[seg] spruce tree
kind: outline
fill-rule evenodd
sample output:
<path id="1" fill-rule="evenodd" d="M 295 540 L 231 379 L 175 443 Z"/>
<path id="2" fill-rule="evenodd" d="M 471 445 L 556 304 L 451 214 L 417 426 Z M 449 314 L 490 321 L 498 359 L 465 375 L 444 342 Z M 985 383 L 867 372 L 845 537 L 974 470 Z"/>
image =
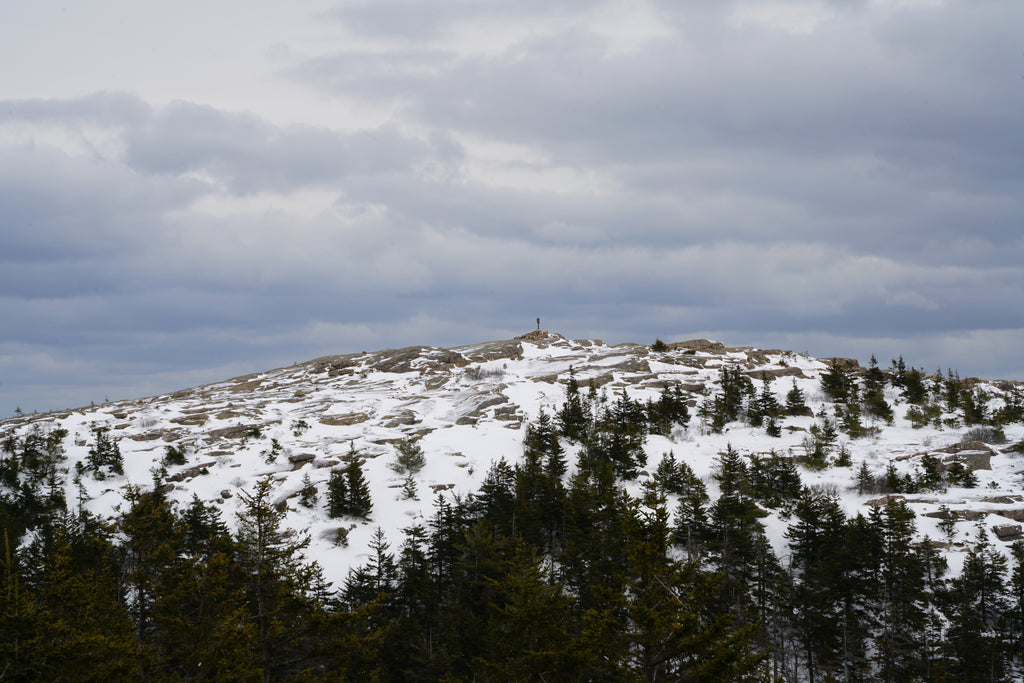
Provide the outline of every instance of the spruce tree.
<path id="1" fill-rule="evenodd" d="M 95 442 L 89 450 L 86 460 L 86 471 L 91 471 L 96 479 L 103 479 L 110 475 L 123 475 L 123 459 L 118 444 L 108 436 L 108 429 L 104 427 L 96 427 L 93 431 Z"/>
<path id="2" fill-rule="evenodd" d="M 565 402 L 556 415 L 561 434 L 572 441 L 579 442 L 585 438 L 590 417 L 584 405 L 574 368 L 570 367 L 568 380 L 566 386 Z"/>
<path id="3" fill-rule="evenodd" d="M 426 463 L 426 459 L 421 446 L 413 439 L 407 438 L 397 444 L 395 460 L 389 465 L 391 469 L 401 475 L 416 475 L 422 470 Z"/>
<path id="4" fill-rule="evenodd" d="M 864 405 L 869 416 L 879 419 L 891 424 L 893 420 L 893 411 L 885 399 L 884 392 L 886 381 L 885 375 L 878 366 L 874 355 L 872 355 L 869 366 L 864 376 Z"/>
<path id="5" fill-rule="evenodd" d="M 308 472 L 303 475 L 302 484 L 302 488 L 300 489 L 299 504 L 306 508 L 313 508 L 317 502 L 317 493 L 316 488 L 312 481 Z"/>
<path id="6" fill-rule="evenodd" d="M 336 518 L 348 515 L 350 508 L 348 485 L 348 479 L 344 469 L 332 469 L 328 480 L 327 491 L 327 512 L 329 517 Z"/>
<path id="7" fill-rule="evenodd" d="M 824 392 L 833 402 L 844 403 L 849 399 L 850 389 L 853 384 L 853 380 L 845 364 L 841 364 L 836 358 L 830 360 L 827 370 L 820 378 L 821 387 Z"/>
<path id="8" fill-rule="evenodd" d="M 272 479 L 269 475 L 257 482 L 252 493 L 241 491 L 243 509 L 237 513 L 239 561 L 246 574 L 246 590 L 250 600 L 250 609 L 257 636 L 255 648 L 264 682 L 298 673 L 309 654 L 303 647 L 303 637 L 312 626 L 310 619 L 310 602 L 306 594 L 312 584 L 313 568 L 304 561 L 302 552 L 309 544 L 309 535 L 291 533 L 282 528 L 285 512 L 276 508 L 270 500 Z"/>
<path id="9" fill-rule="evenodd" d="M 793 379 L 791 389 L 786 393 L 785 411 L 787 415 L 794 416 L 806 416 L 810 414 L 809 408 L 807 407 L 804 393 L 797 384 L 795 379 Z"/>
<path id="10" fill-rule="evenodd" d="M 345 488 L 347 495 L 347 514 L 362 519 L 369 519 L 373 507 L 370 489 L 362 469 L 362 461 L 353 449 L 350 454 L 348 464 L 344 471 L 346 483 Z"/>

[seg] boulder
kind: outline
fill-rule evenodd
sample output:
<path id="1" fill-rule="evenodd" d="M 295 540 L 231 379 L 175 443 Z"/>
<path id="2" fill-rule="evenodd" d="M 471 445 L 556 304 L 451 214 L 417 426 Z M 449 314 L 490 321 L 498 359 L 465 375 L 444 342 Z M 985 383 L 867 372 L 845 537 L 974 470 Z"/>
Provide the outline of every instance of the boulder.
<path id="1" fill-rule="evenodd" d="M 998 539 L 1006 542 L 1018 540 L 1022 538 L 1022 528 L 1020 524 L 1004 524 L 1002 525 L 997 525 L 992 528 Z"/>
<path id="2" fill-rule="evenodd" d="M 670 350 L 676 350 L 678 349 L 714 353 L 722 353 L 725 349 L 725 345 L 721 342 L 713 341 L 705 339 L 695 339 L 691 340 L 671 343 L 667 345 Z"/>

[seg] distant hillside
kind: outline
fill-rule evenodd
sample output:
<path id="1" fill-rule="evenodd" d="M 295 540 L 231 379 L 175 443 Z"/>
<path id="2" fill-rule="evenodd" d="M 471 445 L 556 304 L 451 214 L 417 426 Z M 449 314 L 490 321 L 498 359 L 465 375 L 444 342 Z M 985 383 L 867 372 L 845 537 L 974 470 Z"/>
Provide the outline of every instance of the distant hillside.
<path id="1" fill-rule="evenodd" d="M 850 666 L 885 677 L 898 659 L 912 669 L 890 680 L 913 680 L 930 666 L 971 681 L 975 670 L 1001 671 L 994 680 L 1013 678 L 1024 626 L 1024 395 L 1020 383 L 927 375 L 904 360 L 817 359 L 789 351 L 728 347 L 710 340 L 615 346 L 536 330 L 519 338 L 451 348 L 419 347 L 326 357 L 161 396 L 0 420 L 2 519 L 30 585 L 39 575 L 57 529 L 89 529 L 129 549 L 112 555 L 122 603 L 141 634 L 145 630 L 140 568 L 152 560 L 132 545 L 189 524 L 221 538 L 249 577 L 254 509 L 281 527 L 280 547 L 297 542 L 281 562 L 316 561 L 295 589 L 332 614 L 411 616 L 429 594 L 439 610 L 465 610 L 467 571 L 476 590 L 539 590 L 568 621 L 556 631 L 584 650 L 623 635 L 623 650 L 600 661 L 617 662 L 608 676 L 666 677 L 699 670 L 679 644 L 661 665 L 636 659 L 647 612 L 669 620 L 719 604 L 717 615 L 685 627 L 723 644 L 736 637 L 750 657 L 728 655 L 729 678 L 773 672 L 784 680 L 806 680 Z M 422 654 L 438 674 L 500 678 L 526 664 L 514 658 L 491 670 L 494 654 L 461 630 L 444 636 L 452 657 Z M 489 621 L 459 626 L 501 641 L 512 602 L 479 598 Z M 379 635 L 347 635 L 366 646 L 417 647 L 378 624 Z M 985 588 L 999 598 L 974 626 L 975 580 L 996 581 Z M 411 598 L 412 562 L 429 585 L 461 585 Z M 420 615 L 410 633 L 426 628 L 455 628 L 435 612 Z M 569 653 L 536 664 L 559 681 Z M 204 572 L 211 557 L 179 549 L 177 557 Z M 384 654 L 352 676 L 382 675 Z M 642 555 L 662 568 L 650 577 L 636 565 Z M 487 552 L 496 554 L 494 575 L 479 568 Z M 907 642 L 885 640 L 898 621 Z M 531 640 L 515 651 L 540 656 Z M 610 619 L 598 638 L 594 619 Z M 671 642 L 679 623 L 658 636 Z M 168 634 L 152 624 L 154 643 Z M 596 674 L 596 659 L 578 669 Z M 388 674 L 405 681 L 405 669 Z"/>
<path id="2" fill-rule="evenodd" d="M 239 503 L 237 493 L 270 473 L 276 502 L 288 505 L 287 525 L 313 532 L 311 550 L 337 582 L 360 557 L 377 526 L 396 540 L 402 527 L 430 516 L 437 493 L 468 495 L 478 489 L 492 462 L 500 458 L 514 464 L 521 456 L 525 425 L 544 410 L 551 416 L 562 406 L 571 369 L 584 392 L 595 388 L 608 401 L 624 390 L 635 401 L 656 400 L 665 387 L 678 386 L 693 415 L 687 428 L 648 437 L 644 446 L 647 461 L 629 487 L 636 494 L 664 453 L 671 451 L 707 480 L 717 454 L 730 444 L 742 453 L 776 453 L 805 458 L 810 429 L 839 406 L 823 393 L 821 379 L 832 362 L 786 351 L 726 347 L 720 342 L 698 340 L 669 344 L 659 353 L 642 344 L 606 345 L 597 340 L 569 340 L 557 334 L 532 332 L 516 339 L 446 349 L 419 347 L 326 357 L 170 394 L 0 421 L 0 434 L 21 436 L 33 429 L 66 429 L 67 466 L 86 461 L 98 428 L 120 447 L 126 474 L 97 480 L 83 477 L 89 509 L 105 516 L 122 507 L 126 485 L 148 486 L 170 446 L 184 454 L 185 464 L 167 466 L 170 499 L 185 505 L 194 494 L 221 507 L 229 524 Z M 918 514 L 934 513 L 943 503 L 967 518 L 990 514 L 989 526 L 1024 521 L 1019 454 L 1005 449 L 1024 438 L 1021 422 L 1005 425 L 1000 443 L 959 446 L 969 435 L 962 408 L 945 409 L 919 430 L 912 426 L 913 409 L 888 382 L 883 395 L 893 409 L 893 424 L 861 415 L 867 434 L 852 440 L 839 427 L 831 459 L 845 449 L 853 466 L 800 471 L 806 484 L 840 491 L 847 512 L 866 511 L 875 494 L 849 495 L 861 463 L 880 476 L 891 462 L 902 477 L 918 470 L 924 453 L 947 459 L 954 450 L 973 455 L 979 486 L 908 496 Z M 764 375 L 774 380 L 769 388 L 781 405 L 794 385 L 806 396 L 807 415 L 780 417 L 780 437 L 772 437 L 742 420 L 729 420 L 717 434 L 698 409 L 721 391 L 722 369 L 734 369 L 761 391 Z M 345 462 L 353 448 L 364 461 L 375 510 L 369 522 L 329 519 L 321 506 L 309 510 L 296 504 L 306 474 L 323 499 L 331 469 Z M 418 476 L 418 500 L 398 500 L 401 477 L 389 468 L 398 442 L 415 438 L 426 454 L 427 465 Z M 1021 401 L 1018 383 L 961 380 L 965 392 L 982 391 L 989 417 L 1010 399 Z M 837 359 L 861 383 L 865 369 L 854 359 Z M 350 528 L 347 549 L 332 545 L 338 527 Z M 925 518 L 920 531 L 940 536 L 932 521 Z M 78 496 L 70 480 L 65 483 L 68 501 Z"/>

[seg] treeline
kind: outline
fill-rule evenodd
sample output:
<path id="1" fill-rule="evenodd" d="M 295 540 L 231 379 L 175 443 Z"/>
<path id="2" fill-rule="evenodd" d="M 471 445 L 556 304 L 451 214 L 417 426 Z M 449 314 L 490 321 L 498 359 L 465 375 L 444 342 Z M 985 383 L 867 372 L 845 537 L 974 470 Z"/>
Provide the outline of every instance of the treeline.
<path id="1" fill-rule="evenodd" d="M 927 375 L 923 370 L 907 366 L 902 357 L 892 361 L 889 369 L 883 370 L 873 355 L 866 369 L 840 359 L 832 359 L 819 381 L 819 387 L 831 407 L 820 415 L 819 430 L 832 430 L 832 437 L 842 433 L 853 439 L 878 434 L 878 424 L 893 424 L 894 408 L 886 397 L 887 388 L 908 406 L 906 417 L 916 429 L 931 426 L 941 429 L 955 429 L 963 427 L 984 427 L 995 441 L 1003 438 L 1003 426 L 1024 420 L 1024 393 L 1015 385 L 1008 386 L 999 395 L 992 395 L 974 380 L 963 380 L 954 369 Z M 769 436 L 780 436 L 780 423 L 785 417 L 814 415 L 806 403 L 806 396 L 794 379 L 782 402 L 777 398 L 771 385 L 776 381 L 769 372 L 761 372 L 760 387 L 737 366 L 723 365 L 714 384 L 708 387 L 696 411 L 702 430 L 720 434 L 729 423 L 742 422 L 765 430 Z"/>
<path id="2" fill-rule="evenodd" d="M 642 445 L 649 434 L 670 434 L 691 420 L 682 391 L 669 386 L 652 402 L 582 390 L 572 374 L 564 403 L 553 417 L 542 412 L 528 428 L 519 462 L 495 461 L 478 492 L 466 497 L 438 497 L 433 517 L 391 540 L 378 530 L 370 545 L 369 560 L 338 586 L 327 585 L 318 566 L 303 559 L 308 537 L 281 527 L 284 511 L 273 503 L 269 478 L 246 493 L 232 533 L 215 506 L 194 499 L 181 510 L 168 501 L 161 470 L 147 489 L 129 488 L 124 512 L 108 521 L 86 513 L 83 486 L 76 501 L 64 501 L 62 434 L 36 432 L 2 441 L 0 514 L 5 540 L 0 587 L 0 669 L 3 680 L 318 681 L 1004 681 L 1019 675 L 1024 634 L 1024 543 L 1013 544 L 1009 563 L 980 527 L 957 578 L 950 578 L 938 542 L 914 542 L 914 514 L 896 498 L 863 515 L 846 517 L 835 494 L 804 487 L 795 461 L 780 454 L 742 454 L 730 447 L 719 454 L 714 470 L 715 498 L 686 462 L 667 452 L 634 497 L 624 487 L 646 462 Z M 323 501 L 307 487 L 300 502 L 339 516 L 373 516 L 355 453 L 331 478 Z M 95 433 L 95 458 L 73 476 L 116 476 L 115 444 Z M 772 512 L 788 520 L 787 549 L 777 557 L 760 521 Z M 392 466 L 409 481 L 422 464 L 422 453 L 407 441 Z"/>

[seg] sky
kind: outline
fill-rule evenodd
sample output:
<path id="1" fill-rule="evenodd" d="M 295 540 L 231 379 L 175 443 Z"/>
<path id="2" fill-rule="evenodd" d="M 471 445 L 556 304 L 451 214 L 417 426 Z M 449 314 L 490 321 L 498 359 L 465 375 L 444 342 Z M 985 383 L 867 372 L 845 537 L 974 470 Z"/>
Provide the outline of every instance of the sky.
<path id="1" fill-rule="evenodd" d="M 714 338 L 729 345 L 788 349 L 820 357 L 903 358 L 908 365 L 988 378 L 1024 380 L 1024 4 L 1002 0 L 562 0 L 344 0 L 142 3 L 131 0 L 34 1 L 0 9 L 0 158 L 0 416 L 148 396 L 332 354 L 418 345 L 453 346 L 515 336 L 534 328 L 611 343 Z"/>

